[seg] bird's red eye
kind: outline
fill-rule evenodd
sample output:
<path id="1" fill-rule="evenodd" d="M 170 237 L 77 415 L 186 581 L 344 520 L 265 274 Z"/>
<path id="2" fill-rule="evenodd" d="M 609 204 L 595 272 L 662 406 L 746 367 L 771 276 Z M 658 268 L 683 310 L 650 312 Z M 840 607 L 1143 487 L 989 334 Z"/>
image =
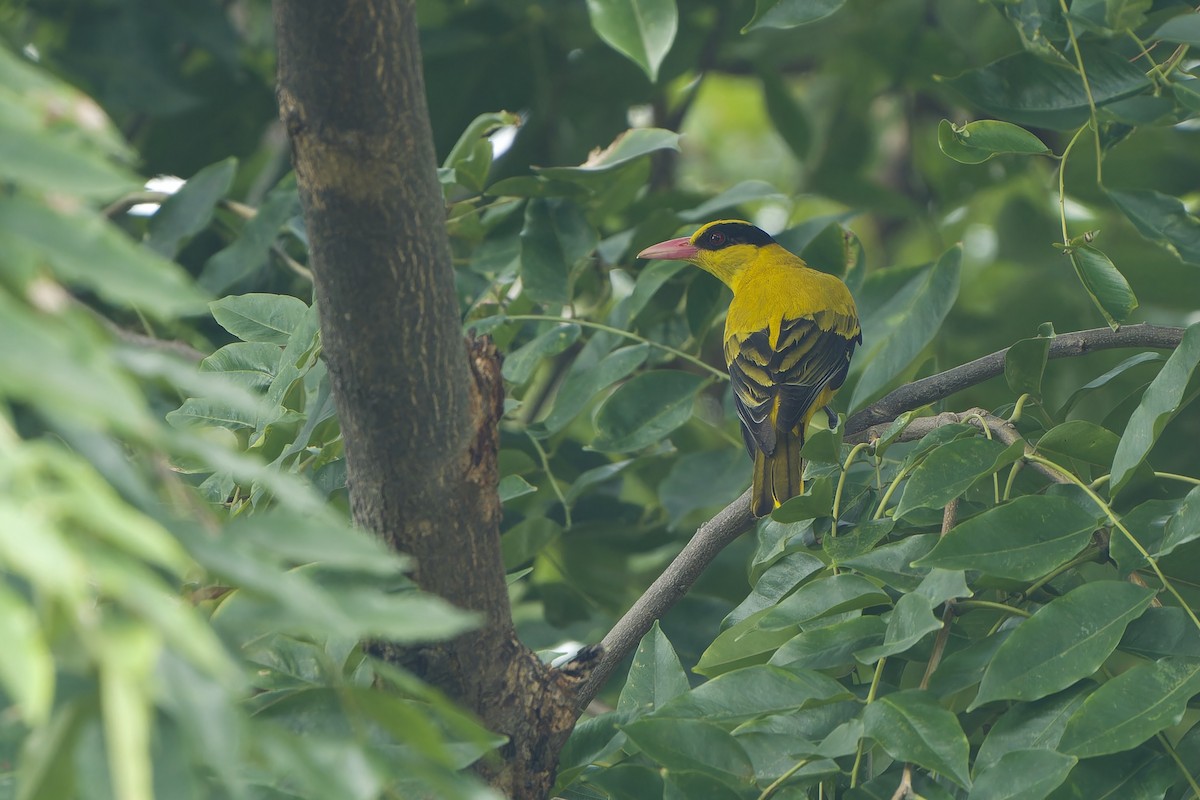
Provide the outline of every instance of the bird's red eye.
<path id="1" fill-rule="evenodd" d="M 708 234 L 709 243 L 714 246 L 719 246 L 725 243 L 726 237 L 722 232 L 717 231 L 713 231 Z"/>

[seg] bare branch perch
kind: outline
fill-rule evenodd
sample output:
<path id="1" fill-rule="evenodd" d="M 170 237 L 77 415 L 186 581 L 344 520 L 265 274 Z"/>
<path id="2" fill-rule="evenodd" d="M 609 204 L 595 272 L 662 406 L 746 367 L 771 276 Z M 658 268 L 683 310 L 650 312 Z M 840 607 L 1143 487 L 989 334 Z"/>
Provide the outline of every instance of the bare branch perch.
<path id="1" fill-rule="evenodd" d="M 1003 373 L 1007 348 L 938 374 L 902 386 L 849 418 L 846 424 L 846 434 L 852 435 L 870 426 L 891 421 L 902 413 L 942 399 Z M 1174 349 L 1182 339 L 1183 329 L 1143 324 L 1120 328 L 1117 332 L 1107 328 L 1086 330 L 1059 335 L 1050 342 L 1048 359 L 1073 357 L 1104 349 L 1139 347 Z"/>
<path id="2" fill-rule="evenodd" d="M 604 654 L 589 678 L 580 688 L 576 701 L 576 709 L 587 707 L 620 662 L 634 649 L 650 627 L 684 595 L 721 550 L 754 524 L 748 509 L 748 493 L 744 494 L 700 527 L 682 551 L 603 639 Z M 854 415 L 846 422 L 846 442 L 866 441 L 881 434 L 886 425 L 902 413 L 929 404 L 1003 373 L 1007 348 L 935 375 L 901 387 Z M 1183 329 L 1144 324 L 1113 330 L 1105 328 L 1063 334 L 1051 341 L 1047 358 L 1053 359 L 1078 356 L 1099 350 L 1129 347 L 1172 349 L 1178 346 L 1183 334 Z M 983 420 L 997 437 L 1008 445 L 1020 437 L 1014 426 L 982 409 L 973 409 L 962 414 L 947 413 L 915 419 L 901 437 L 902 442 L 918 439 L 934 428 L 953 422 Z M 1063 477 L 1036 465 L 1031 465 L 1051 481 L 1062 482 Z"/>

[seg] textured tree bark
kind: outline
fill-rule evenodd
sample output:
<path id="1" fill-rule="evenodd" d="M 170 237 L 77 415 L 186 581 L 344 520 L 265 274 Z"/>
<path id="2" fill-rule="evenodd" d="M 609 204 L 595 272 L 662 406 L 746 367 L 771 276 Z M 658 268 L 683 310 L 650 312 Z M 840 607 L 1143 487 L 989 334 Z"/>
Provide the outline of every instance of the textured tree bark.
<path id="1" fill-rule="evenodd" d="M 345 441 L 354 521 L 416 559 L 414 578 L 420 587 L 483 615 L 482 627 L 449 643 L 412 649 L 376 644 L 379 653 L 410 668 L 479 715 L 491 730 L 511 737 L 498 758 L 485 761 L 478 769 L 494 787 L 514 798 L 544 798 L 552 785 L 558 753 L 574 722 L 574 679 L 546 667 L 515 638 L 500 552 L 496 454 L 503 395 L 498 355 L 488 341 L 463 341 L 425 96 L 413 2 L 381 0 L 344 0 L 320 3 L 276 0 L 275 11 L 279 57 L 278 102 L 289 137 L 306 222 L 326 359 Z"/>

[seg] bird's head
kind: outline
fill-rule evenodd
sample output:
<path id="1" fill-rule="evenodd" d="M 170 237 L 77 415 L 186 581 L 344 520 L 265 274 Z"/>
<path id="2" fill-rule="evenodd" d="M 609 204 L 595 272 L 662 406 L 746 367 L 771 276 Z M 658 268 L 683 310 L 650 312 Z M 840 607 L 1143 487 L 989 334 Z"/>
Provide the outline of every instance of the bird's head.
<path id="1" fill-rule="evenodd" d="M 717 220 L 703 225 L 693 235 L 665 241 L 647 248 L 638 253 L 638 258 L 688 261 L 709 272 L 731 286 L 737 275 L 758 256 L 762 248 L 778 245 L 770 235 L 748 222 L 740 220 Z"/>

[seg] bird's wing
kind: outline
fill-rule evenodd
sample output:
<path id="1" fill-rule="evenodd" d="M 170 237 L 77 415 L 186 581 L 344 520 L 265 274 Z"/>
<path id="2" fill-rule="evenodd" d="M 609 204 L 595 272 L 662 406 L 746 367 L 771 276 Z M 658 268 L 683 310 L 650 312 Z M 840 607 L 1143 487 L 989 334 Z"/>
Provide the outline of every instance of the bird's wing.
<path id="1" fill-rule="evenodd" d="M 768 454 L 774 453 L 778 431 L 790 431 L 802 422 L 817 403 L 825 389 L 835 390 L 844 382 L 855 346 L 862 339 L 858 324 L 854 317 L 823 310 L 812 315 L 783 320 L 776 345 L 772 348 L 769 330 L 765 329 L 746 334 L 735 334 L 726 341 L 726 356 L 734 392 L 735 406 L 743 425 L 743 432 L 748 450 L 759 449 Z"/>

